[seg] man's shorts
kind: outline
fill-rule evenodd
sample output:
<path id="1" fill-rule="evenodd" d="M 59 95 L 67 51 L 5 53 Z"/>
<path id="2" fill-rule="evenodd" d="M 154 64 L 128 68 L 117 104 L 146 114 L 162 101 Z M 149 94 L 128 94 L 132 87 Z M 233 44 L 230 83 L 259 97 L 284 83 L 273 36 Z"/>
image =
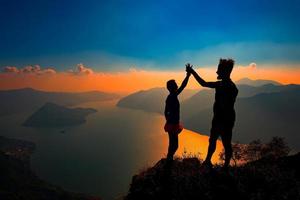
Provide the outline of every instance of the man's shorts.
<path id="1" fill-rule="evenodd" d="M 221 136 L 222 140 L 231 140 L 232 136 L 232 130 L 234 126 L 235 120 L 235 115 L 230 115 L 232 116 L 222 117 L 218 117 L 214 116 L 212 121 L 212 125 L 210 133 L 210 138 L 214 140 L 218 139 L 219 136 Z"/>

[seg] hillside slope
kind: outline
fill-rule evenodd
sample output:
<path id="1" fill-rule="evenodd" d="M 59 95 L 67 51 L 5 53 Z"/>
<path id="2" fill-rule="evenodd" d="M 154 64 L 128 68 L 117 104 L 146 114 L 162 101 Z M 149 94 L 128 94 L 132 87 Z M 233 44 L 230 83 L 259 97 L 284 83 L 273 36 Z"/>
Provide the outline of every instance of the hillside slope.
<path id="1" fill-rule="evenodd" d="M 48 183 L 44 181 L 37 177 L 30 167 L 30 154 L 32 153 L 35 146 L 34 144 L 30 142 L 2 137 L 0 135 L 0 199 L 3 200 L 100 200 L 100 198 L 87 195 L 69 192 L 57 186 Z"/>

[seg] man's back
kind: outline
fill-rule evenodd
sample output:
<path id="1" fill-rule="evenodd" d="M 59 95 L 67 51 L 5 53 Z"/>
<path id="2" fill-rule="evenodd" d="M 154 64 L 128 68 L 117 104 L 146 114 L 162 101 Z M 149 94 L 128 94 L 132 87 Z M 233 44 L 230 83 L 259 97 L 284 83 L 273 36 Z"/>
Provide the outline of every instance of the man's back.
<path id="1" fill-rule="evenodd" d="M 238 92 L 238 90 L 235 84 L 229 79 L 228 80 L 224 80 L 217 82 L 216 90 L 215 94 L 214 113 L 215 115 L 219 115 L 224 116 L 229 115 L 234 113 L 234 105 Z"/>

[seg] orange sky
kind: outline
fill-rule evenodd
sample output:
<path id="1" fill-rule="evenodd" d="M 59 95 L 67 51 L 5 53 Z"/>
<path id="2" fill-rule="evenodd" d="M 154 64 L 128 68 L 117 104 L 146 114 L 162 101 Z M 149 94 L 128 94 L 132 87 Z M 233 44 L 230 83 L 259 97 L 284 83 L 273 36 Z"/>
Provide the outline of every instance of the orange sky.
<path id="1" fill-rule="evenodd" d="M 179 85 L 185 74 L 184 69 L 181 71 L 151 71 L 135 69 L 131 69 L 126 72 L 96 72 L 89 68 L 79 64 L 76 70 L 70 70 L 67 72 L 57 72 L 53 69 L 40 69 L 40 67 L 25 69 L 18 69 L 14 68 L 8 70 L 11 72 L 0 73 L 0 89 L 11 89 L 29 87 L 41 90 L 52 91 L 84 91 L 97 90 L 111 92 L 115 92 L 128 93 L 143 89 L 148 89 L 154 87 L 164 87 L 167 80 L 175 79 Z M 232 76 L 233 81 L 245 77 L 253 79 L 266 79 L 275 80 L 285 84 L 293 83 L 300 84 L 300 67 L 290 65 L 282 66 L 257 66 L 254 62 L 248 66 L 239 66 L 235 67 Z M 194 67 L 197 71 L 204 79 L 212 81 L 216 80 L 215 67 Z M 188 88 L 200 88 L 191 76 L 191 80 L 188 85 Z"/>

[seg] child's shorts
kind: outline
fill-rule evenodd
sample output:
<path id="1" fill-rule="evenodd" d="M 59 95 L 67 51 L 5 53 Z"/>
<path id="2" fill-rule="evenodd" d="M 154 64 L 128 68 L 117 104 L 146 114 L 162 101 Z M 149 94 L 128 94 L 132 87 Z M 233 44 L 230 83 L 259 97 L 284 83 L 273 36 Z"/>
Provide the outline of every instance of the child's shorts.
<path id="1" fill-rule="evenodd" d="M 170 132 L 179 134 L 183 129 L 183 125 L 181 123 L 177 124 L 170 124 L 166 123 L 164 127 L 165 132 Z"/>

